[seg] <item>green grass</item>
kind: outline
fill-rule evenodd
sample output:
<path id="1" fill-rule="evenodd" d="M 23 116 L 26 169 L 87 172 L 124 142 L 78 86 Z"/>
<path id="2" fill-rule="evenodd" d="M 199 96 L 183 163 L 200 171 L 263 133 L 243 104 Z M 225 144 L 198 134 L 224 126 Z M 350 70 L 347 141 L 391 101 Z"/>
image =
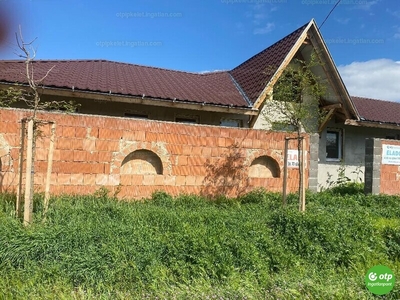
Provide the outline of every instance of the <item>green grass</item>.
<path id="1" fill-rule="evenodd" d="M 102 190 L 91 196 L 62 196 L 51 199 L 50 208 L 44 221 L 41 195 L 35 195 L 34 223 L 26 228 L 14 217 L 15 196 L 7 194 L 0 195 L 0 299 L 157 299 L 255 299 L 376 299 L 365 287 L 364 276 L 369 268 L 377 264 L 386 264 L 400 277 L 400 198 L 393 196 L 365 196 L 353 187 L 307 195 L 307 212 L 298 213 L 295 195 L 289 195 L 289 205 L 282 209 L 280 195 L 257 190 L 238 199 L 219 198 L 212 201 L 194 195 L 183 195 L 174 198 L 162 192 L 155 193 L 151 199 L 133 202 L 118 201 Z M 400 299 L 400 290 L 396 285 L 393 291 L 382 299 Z"/>

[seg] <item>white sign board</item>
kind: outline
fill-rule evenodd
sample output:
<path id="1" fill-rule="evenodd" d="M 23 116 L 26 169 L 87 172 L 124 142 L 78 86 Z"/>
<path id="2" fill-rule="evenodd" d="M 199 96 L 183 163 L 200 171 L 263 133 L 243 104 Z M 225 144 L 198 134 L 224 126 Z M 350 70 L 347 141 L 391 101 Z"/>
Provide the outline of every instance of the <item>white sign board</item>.
<path id="1" fill-rule="evenodd" d="M 298 150 L 292 150 L 288 149 L 287 166 L 290 168 L 297 168 L 299 167 Z M 306 160 L 304 163 L 306 167 Z M 306 153 L 307 155 L 307 152 Z"/>
<path id="2" fill-rule="evenodd" d="M 400 165 L 400 146 L 394 145 L 382 145 L 382 164 L 396 165 Z"/>

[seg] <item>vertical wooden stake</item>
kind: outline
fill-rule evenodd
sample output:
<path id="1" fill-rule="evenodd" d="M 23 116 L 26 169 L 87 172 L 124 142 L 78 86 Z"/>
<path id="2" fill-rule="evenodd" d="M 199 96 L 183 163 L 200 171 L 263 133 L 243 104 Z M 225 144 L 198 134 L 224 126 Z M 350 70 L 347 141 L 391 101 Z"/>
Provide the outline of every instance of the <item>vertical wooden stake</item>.
<path id="1" fill-rule="evenodd" d="M 31 191 L 31 179 L 33 175 L 32 172 L 32 158 L 33 152 L 32 154 L 33 146 L 33 129 L 34 121 L 29 119 L 28 124 L 27 147 L 26 173 L 25 184 L 25 192 L 24 215 L 24 225 L 26 226 L 32 223 L 33 205 L 33 199 Z"/>
<path id="2" fill-rule="evenodd" d="M 284 153 L 284 164 L 283 168 L 284 172 L 283 177 L 283 185 L 282 202 L 283 206 L 286 206 L 287 202 L 286 197 L 287 199 L 287 174 L 288 150 L 288 144 L 289 140 L 286 136 L 285 140 Z"/>
<path id="3" fill-rule="evenodd" d="M 55 137 L 55 132 L 56 126 L 54 122 L 51 127 L 51 133 L 49 149 L 48 158 L 48 162 L 46 178 L 45 192 L 44 203 L 44 214 L 46 214 L 48 209 L 49 204 L 50 192 L 51 177 L 53 160 L 54 145 Z"/>
<path id="4" fill-rule="evenodd" d="M 303 176 L 302 177 L 301 186 L 300 205 L 299 210 L 302 212 L 306 211 L 305 210 L 305 167 L 305 161 L 306 157 L 305 152 L 305 140 L 303 137 L 301 140 L 301 167 L 300 165 L 302 172 Z"/>
<path id="5" fill-rule="evenodd" d="M 23 181 L 22 183 L 23 175 L 23 161 L 24 161 L 23 157 L 25 146 L 25 135 L 26 125 L 25 127 L 26 122 L 23 118 L 21 121 L 20 143 L 19 157 L 18 176 L 18 178 L 17 197 L 16 204 L 16 212 L 17 218 L 21 218 L 22 216 L 22 187 Z"/>

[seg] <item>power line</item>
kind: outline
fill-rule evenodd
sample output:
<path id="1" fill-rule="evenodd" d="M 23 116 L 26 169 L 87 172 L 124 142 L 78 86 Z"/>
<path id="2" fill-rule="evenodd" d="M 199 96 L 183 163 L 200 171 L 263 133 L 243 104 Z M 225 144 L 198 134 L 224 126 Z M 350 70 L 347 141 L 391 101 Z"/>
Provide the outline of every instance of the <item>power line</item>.
<path id="1" fill-rule="evenodd" d="M 338 0 L 338 1 L 331 10 L 326 17 L 322 23 L 319 27 L 320 30 L 321 28 L 327 20 L 331 14 L 341 1 L 342 0 Z"/>

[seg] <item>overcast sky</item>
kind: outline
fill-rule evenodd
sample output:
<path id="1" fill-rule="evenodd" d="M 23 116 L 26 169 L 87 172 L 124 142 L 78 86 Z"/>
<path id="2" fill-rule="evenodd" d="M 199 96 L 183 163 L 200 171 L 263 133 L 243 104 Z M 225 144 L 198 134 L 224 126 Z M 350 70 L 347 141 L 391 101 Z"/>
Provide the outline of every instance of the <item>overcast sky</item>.
<path id="1" fill-rule="evenodd" d="M 103 59 L 192 72 L 219 70 L 229 70 L 264 49 L 314 18 L 320 26 L 337 1 L 333 0 L 171 0 L 101 1 L 79 0 L 58 1 L 54 0 L 0 0 L 0 23 L 8 22 L 8 37 L 0 31 L 0 38 L 3 42 L 0 51 L 0 59 L 15 59 L 15 39 L 12 34 L 21 25 L 26 41 L 37 38 L 34 44 L 37 50 L 37 59 Z M 396 101 L 400 101 L 400 3 L 396 0 L 342 0 L 321 28 L 321 32 L 344 81 L 351 95 Z"/>

